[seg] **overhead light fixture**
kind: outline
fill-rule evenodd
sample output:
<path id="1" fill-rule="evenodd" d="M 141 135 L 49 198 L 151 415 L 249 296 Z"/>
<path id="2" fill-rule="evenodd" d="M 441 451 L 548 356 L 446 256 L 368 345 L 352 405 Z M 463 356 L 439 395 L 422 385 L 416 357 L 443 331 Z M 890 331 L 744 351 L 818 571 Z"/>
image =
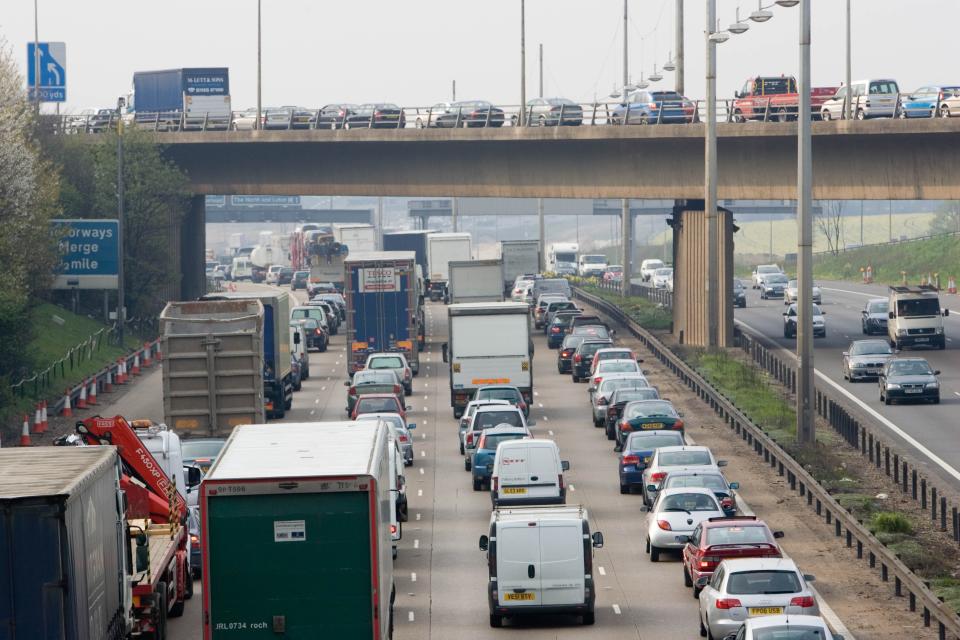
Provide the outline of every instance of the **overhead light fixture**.
<path id="1" fill-rule="evenodd" d="M 728 31 L 735 35 L 738 35 L 744 33 L 749 30 L 750 26 L 749 24 L 740 20 L 739 11 L 739 7 L 737 7 L 736 14 L 736 22 L 728 26 Z"/>
<path id="2" fill-rule="evenodd" d="M 762 6 L 762 0 L 758 0 L 758 10 L 750 14 L 750 20 L 759 23 L 767 22 L 773 17 L 773 13 Z"/>
<path id="3" fill-rule="evenodd" d="M 640 82 L 637 83 L 635 88 L 641 90 L 647 89 L 649 86 L 649 82 L 647 82 L 644 78 L 643 72 L 641 72 L 641 78 Z"/>
<path id="4" fill-rule="evenodd" d="M 663 68 L 665 71 L 672 72 L 676 70 L 676 65 L 672 57 L 672 52 L 670 52 L 668 56 L 668 61 L 664 64 Z"/>
<path id="5" fill-rule="evenodd" d="M 730 36 L 729 32 L 725 31 L 721 31 L 713 33 L 708 37 L 710 41 L 717 44 L 723 43 L 729 40 Z"/>
<path id="6" fill-rule="evenodd" d="M 651 75 L 649 79 L 652 82 L 658 82 L 663 79 L 663 78 L 662 74 L 658 73 L 655 63 L 654 67 L 654 71 Z"/>
<path id="7" fill-rule="evenodd" d="M 799 4 L 800 0 L 776 0 L 776 4 L 782 7 L 791 8 Z"/>

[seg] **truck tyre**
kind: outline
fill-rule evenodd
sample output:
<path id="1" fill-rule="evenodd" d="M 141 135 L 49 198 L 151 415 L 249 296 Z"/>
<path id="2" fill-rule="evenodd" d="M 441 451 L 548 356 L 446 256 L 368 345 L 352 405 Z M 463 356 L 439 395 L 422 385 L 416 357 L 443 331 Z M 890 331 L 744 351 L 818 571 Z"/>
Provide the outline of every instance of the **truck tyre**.
<path id="1" fill-rule="evenodd" d="M 154 625 L 155 629 L 154 634 L 154 640 L 166 640 L 167 601 L 166 594 L 167 584 L 161 581 L 158 585 L 158 589 L 155 595 Z"/>
<path id="2" fill-rule="evenodd" d="M 583 625 L 593 625 L 595 622 L 595 611 L 590 611 L 582 615 L 582 621 Z"/>
<path id="3" fill-rule="evenodd" d="M 502 616 L 494 614 L 490 614 L 489 619 L 491 628 L 501 628 L 503 625 L 503 620 Z"/>
<path id="4" fill-rule="evenodd" d="M 293 409 L 292 408 L 292 395 L 289 400 L 285 400 L 284 405 L 284 409 L 285 411 Z"/>
<path id="5" fill-rule="evenodd" d="M 483 484 L 482 480 L 474 476 L 473 481 L 473 490 L 476 491 L 482 491 L 483 485 Z"/>
<path id="6" fill-rule="evenodd" d="M 453 415 L 455 419 L 459 419 L 462 417 L 463 413 L 463 409 L 461 408 L 454 408 L 453 413 Z"/>

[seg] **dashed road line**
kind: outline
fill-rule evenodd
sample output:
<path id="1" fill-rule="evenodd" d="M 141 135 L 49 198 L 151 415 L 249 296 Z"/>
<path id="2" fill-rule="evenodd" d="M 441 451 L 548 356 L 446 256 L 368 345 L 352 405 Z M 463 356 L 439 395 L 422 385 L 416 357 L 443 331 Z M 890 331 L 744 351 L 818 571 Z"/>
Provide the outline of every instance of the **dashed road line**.
<path id="1" fill-rule="evenodd" d="M 606 576 L 606 572 L 604 567 L 603 566 L 599 566 L 598 569 L 599 574 L 602 576 Z"/>
<path id="2" fill-rule="evenodd" d="M 613 610 L 616 615 L 621 615 L 621 609 L 619 605 L 617 604 L 613 604 L 612 607 Z"/>
<path id="3" fill-rule="evenodd" d="M 414 622 L 415 620 L 415 616 L 413 611 L 409 611 L 408 614 L 408 621 L 410 622 Z"/>
<path id="4" fill-rule="evenodd" d="M 415 572 L 411 572 L 410 576 L 411 582 L 417 582 L 417 575 Z"/>

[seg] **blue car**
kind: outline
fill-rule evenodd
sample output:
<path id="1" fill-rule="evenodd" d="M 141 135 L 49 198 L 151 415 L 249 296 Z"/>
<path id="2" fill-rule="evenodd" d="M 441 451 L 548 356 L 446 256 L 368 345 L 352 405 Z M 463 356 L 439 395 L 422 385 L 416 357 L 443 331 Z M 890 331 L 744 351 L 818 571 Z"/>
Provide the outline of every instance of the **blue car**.
<path id="1" fill-rule="evenodd" d="M 945 99 L 952 98 L 955 92 L 960 92 L 960 85 L 952 86 L 932 85 L 919 88 L 911 94 L 906 94 L 901 97 L 902 104 L 900 114 L 901 119 L 920 118 L 930 118 L 938 116 Z"/>
<path id="2" fill-rule="evenodd" d="M 565 336 L 568 334 L 572 326 L 573 319 L 579 315 L 579 311 L 569 313 L 560 313 L 556 314 L 550 324 L 545 327 L 547 339 L 548 348 L 553 349 L 559 348 L 563 344 Z"/>
<path id="3" fill-rule="evenodd" d="M 683 433 L 679 431 L 671 431 L 656 430 L 652 431 L 640 431 L 631 433 L 628 437 L 621 453 L 618 464 L 619 473 L 620 493 L 629 494 L 634 486 L 642 486 L 644 472 L 655 450 L 660 447 L 681 446 L 686 444 Z"/>
<path id="4" fill-rule="evenodd" d="M 695 103 L 673 91 L 650 91 L 643 90 L 632 92 L 627 98 L 626 102 L 615 107 L 610 114 L 611 125 L 635 125 L 669 123 L 690 123 L 699 121 Z"/>
<path id="5" fill-rule="evenodd" d="M 531 435 L 528 429 L 507 424 L 503 424 L 483 431 L 479 441 L 472 455 L 472 461 L 471 468 L 474 491 L 480 491 L 485 487 L 489 488 L 490 481 L 496 454 L 497 446 L 502 442 L 530 437 Z"/>

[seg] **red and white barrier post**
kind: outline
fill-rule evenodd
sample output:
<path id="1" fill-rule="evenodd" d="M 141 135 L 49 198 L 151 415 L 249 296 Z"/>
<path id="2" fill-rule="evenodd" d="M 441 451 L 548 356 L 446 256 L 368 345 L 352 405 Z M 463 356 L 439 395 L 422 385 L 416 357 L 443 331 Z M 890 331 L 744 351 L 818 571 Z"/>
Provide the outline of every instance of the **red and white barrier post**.
<path id="1" fill-rule="evenodd" d="M 48 423 L 47 402 L 45 399 L 41 404 L 41 419 L 39 433 L 44 433 L 48 430 Z"/>
<path id="2" fill-rule="evenodd" d="M 151 344 L 145 341 L 143 351 L 143 366 L 144 368 L 148 367 L 152 365 L 151 348 Z"/>
<path id="3" fill-rule="evenodd" d="M 88 396 L 88 404 L 92 406 L 97 404 L 97 399 L 98 383 L 95 375 L 91 380 Z"/>
<path id="4" fill-rule="evenodd" d="M 20 439 L 20 446 L 31 446 L 31 441 L 29 427 L 29 416 L 26 414 L 24 414 Z"/>
<path id="5" fill-rule="evenodd" d="M 87 385 L 85 379 L 81 384 L 80 394 L 78 398 L 77 405 L 77 409 L 87 409 Z"/>
<path id="6" fill-rule="evenodd" d="M 131 370 L 131 375 L 137 376 L 141 374 L 140 363 L 140 355 L 138 351 L 134 356 L 133 364 Z"/>
<path id="7" fill-rule="evenodd" d="M 60 414 L 64 417 L 72 417 L 73 415 L 71 403 L 71 396 L 70 391 L 68 388 L 65 393 L 64 404 Z"/>
<path id="8" fill-rule="evenodd" d="M 42 414 L 41 403 L 37 402 L 35 410 L 33 433 L 40 433 L 42 428 Z"/>

